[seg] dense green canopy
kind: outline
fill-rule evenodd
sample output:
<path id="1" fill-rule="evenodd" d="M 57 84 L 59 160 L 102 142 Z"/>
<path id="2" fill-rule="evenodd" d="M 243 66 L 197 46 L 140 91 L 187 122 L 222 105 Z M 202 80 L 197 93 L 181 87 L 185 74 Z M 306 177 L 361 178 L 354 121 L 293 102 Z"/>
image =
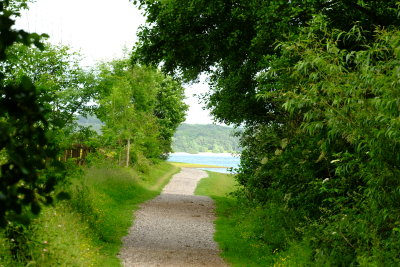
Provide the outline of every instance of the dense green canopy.
<path id="1" fill-rule="evenodd" d="M 165 71 L 192 81 L 205 71 L 210 77 L 211 92 L 206 99 L 213 115 L 222 122 L 246 126 L 241 138 L 242 153 L 238 181 L 242 188 L 241 195 L 262 208 L 265 218 L 255 218 L 259 226 L 249 238 L 254 242 L 263 242 L 275 250 L 289 251 L 301 247 L 308 253 L 301 260 L 307 266 L 345 266 L 358 265 L 391 266 L 400 264 L 398 256 L 400 211 L 398 207 L 400 187 L 399 124 L 400 111 L 399 78 L 400 25 L 399 12 L 396 1 L 352 1 L 348 0 L 238 1 L 149 1 L 138 1 L 147 16 L 147 24 L 141 28 L 133 59 L 149 64 L 160 65 Z"/>
<path id="2" fill-rule="evenodd" d="M 255 0 L 245 0 L 235 1 L 217 0 L 213 1 L 199 0 L 186 1 L 181 0 L 165 1 L 142 0 L 137 1 L 147 17 L 147 23 L 139 32 L 139 43 L 135 50 L 136 54 L 135 59 L 148 64 L 161 64 L 164 71 L 192 80 L 197 78 L 200 73 L 207 72 L 211 77 L 212 92 L 207 104 L 216 118 L 226 123 L 235 123 L 265 121 L 275 117 L 275 107 L 274 103 L 260 101 L 256 98 L 258 85 L 255 80 L 257 73 L 269 67 L 268 55 L 276 54 L 276 42 L 286 40 L 296 33 L 312 19 L 313 15 L 319 12 L 326 15 L 329 27 L 348 31 L 357 20 L 363 29 L 371 31 L 378 25 L 382 26 L 399 25 L 396 8 L 396 1 L 364 1 L 338 0 L 334 1 L 314 0 L 273 1 Z M 356 44 L 348 43 L 349 47 Z"/>

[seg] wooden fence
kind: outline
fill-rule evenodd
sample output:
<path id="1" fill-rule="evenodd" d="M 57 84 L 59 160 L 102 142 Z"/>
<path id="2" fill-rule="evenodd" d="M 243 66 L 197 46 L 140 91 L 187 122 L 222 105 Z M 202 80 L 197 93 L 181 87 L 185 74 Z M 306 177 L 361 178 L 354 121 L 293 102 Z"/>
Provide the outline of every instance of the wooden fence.
<path id="1" fill-rule="evenodd" d="M 84 165 L 86 160 L 86 156 L 90 153 L 92 149 L 89 147 L 85 145 L 81 144 L 74 144 L 71 149 L 66 149 L 64 152 L 63 161 L 67 161 L 69 158 L 73 158 L 76 159 L 76 164 L 79 165 Z"/>

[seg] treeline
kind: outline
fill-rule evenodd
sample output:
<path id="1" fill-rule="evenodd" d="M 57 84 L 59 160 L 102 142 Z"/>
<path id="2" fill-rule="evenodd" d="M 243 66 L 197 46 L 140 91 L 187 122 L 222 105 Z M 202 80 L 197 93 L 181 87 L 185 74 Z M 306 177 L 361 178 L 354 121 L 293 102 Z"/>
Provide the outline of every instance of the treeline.
<path id="1" fill-rule="evenodd" d="M 236 131 L 230 127 L 208 124 L 210 125 L 190 124 L 182 124 L 178 127 L 173 139 L 172 147 L 174 152 L 178 152 L 197 153 L 202 152 L 225 153 L 239 152 L 240 150 L 238 137 L 234 135 Z"/>
<path id="2" fill-rule="evenodd" d="M 256 247 L 265 246 L 276 255 L 270 265 L 307 266 L 396 266 L 400 264 L 399 246 L 400 198 L 400 122 L 399 66 L 400 60 L 400 22 L 397 0 L 357 1 L 338 0 L 248 1 L 187 1 L 175 0 L 168 3 L 140 0 L 140 4 L 148 16 L 147 24 L 139 34 L 139 45 L 135 50 L 134 59 L 140 62 L 162 64 L 164 71 L 194 81 L 203 71 L 208 74 L 212 91 L 207 98 L 208 106 L 215 117 L 226 124 L 243 125 L 245 129 L 241 137 L 241 164 L 237 179 L 241 186 L 241 198 L 249 200 L 247 216 L 254 215 L 254 226 L 246 236 Z"/>
<path id="3" fill-rule="evenodd" d="M 183 121 L 187 107 L 184 103 L 184 90 L 179 81 L 163 74 L 155 68 L 131 63 L 128 58 L 100 64 L 90 69 L 81 68 L 81 56 L 63 45 L 52 45 L 45 42 L 47 36 L 13 29 L 14 19 L 27 4 L 26 0 L 3 1 L 0 5 L 0 21 L 1 27 L 0 46 L 0 240 L 2 251 L 7 250 L 13 262 L 4 265 L 26 265 L 33 260 L 29 254 L 33 243 L 29 243 L 31 231 L 28 225 L 40 212 L 45 206 L 54 205 L 59 200 L 76 199 L 77 195 L 71 195 L 71 176 L 78 176 L 80 169 L 74 165 L 74 160 L 65 162 L 64 151 L 77 145 L 89 148 L 97 153 L 89 157 L 93 164 L 99 158 L 112 163 L 116 166 L 131 166 L 139 173 L 148 173 L 153 165 L 161 161 L 171 150 L 172 137 L 179 124 Z M 103 123 L 101 135 L 89 128 L 77 124 L 76 116 L 85 116 L 96 115 Z M 78 180 L 74 185 L 83 186 L 83 181 Z"/>

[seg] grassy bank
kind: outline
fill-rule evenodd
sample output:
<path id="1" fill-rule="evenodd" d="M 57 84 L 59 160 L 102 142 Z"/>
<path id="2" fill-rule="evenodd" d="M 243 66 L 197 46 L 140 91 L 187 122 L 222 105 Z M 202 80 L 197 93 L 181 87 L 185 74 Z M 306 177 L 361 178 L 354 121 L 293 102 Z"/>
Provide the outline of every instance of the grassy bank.
<path id="1" fill-rule="evenodd" d="M 286 221 L 284 212 L 283 214 L 279 207 L 262 207 L 243 199 L 238 198 L 228 193 L 235 191 L 235 183 L 233 175 L 209 172 L 209 177 L 201 180 L 198 185 L 195 192 L 198 195 L 206 195 L 212 197 L 215 201 L 217 218 L 215 223 L 216 227 L 215 239 L 218 243 L 222 251 L 221 256 L 229 263 L 233 266 L 308 266 L 309 262 L 310 251 L 307 248 L 307 244 L 294 244 L 289 248 L 284 251 L 280 244 L 290 238 L 285 232 L 284 224 L 291 223 Z"/>
<path id="2" fill-rule="evenodd" d="M 0 266 L 66 266 L 120 266 L 120 262 L 116 255 L 120 249 L 122 237 L 127 234 L 128 229 L 132 223 L 132 211 L 138 208 L 138 204 L 154 197 L 160 192 L 162 188 L 180 168 L 167 163 L 162 163 L 151 167 L 149 172 L 144 174 L 132 169 L 108 166 L 98 166 L 86 169 L 83 175 L 74 179 L 68 189 L 71 196 L 71 200 L 59 202 L 54 206 L 45 208 L 40 215 L 33 222 L 29 228 L 24 229 L 21 233 L 21 240 L 11 240 L 10 242 L 0 236 Z M 10 252 L 10 247 L 18 245 L 20 241 L 26 244 L 20 254 L 13 258 Z M 4 237 L 5 233 L 0 233 Z"/>

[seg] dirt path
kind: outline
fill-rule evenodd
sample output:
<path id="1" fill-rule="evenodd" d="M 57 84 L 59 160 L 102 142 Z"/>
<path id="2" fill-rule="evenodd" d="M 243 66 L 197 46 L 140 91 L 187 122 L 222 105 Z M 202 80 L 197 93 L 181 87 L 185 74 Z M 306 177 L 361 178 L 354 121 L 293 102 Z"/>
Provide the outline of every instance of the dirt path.
<path id="1" fill-rule="evenodd" d="M 123 240 L 123 247 L 120 256 L 124 266 L 227 266 L 218 255 L 219 251 L 217 245 L 213 239 L 214 229 L 214 204 L 211 198 L 200 196 L 194 196 L 193 193 L 199 180 L 207 176 L 206 172 L 196 169 L 182 168 L 182 171 L 174 176 L 158 197 L 141 205 L 140 209 L 135 213 L 135 222 L 128 234 Z"/>

